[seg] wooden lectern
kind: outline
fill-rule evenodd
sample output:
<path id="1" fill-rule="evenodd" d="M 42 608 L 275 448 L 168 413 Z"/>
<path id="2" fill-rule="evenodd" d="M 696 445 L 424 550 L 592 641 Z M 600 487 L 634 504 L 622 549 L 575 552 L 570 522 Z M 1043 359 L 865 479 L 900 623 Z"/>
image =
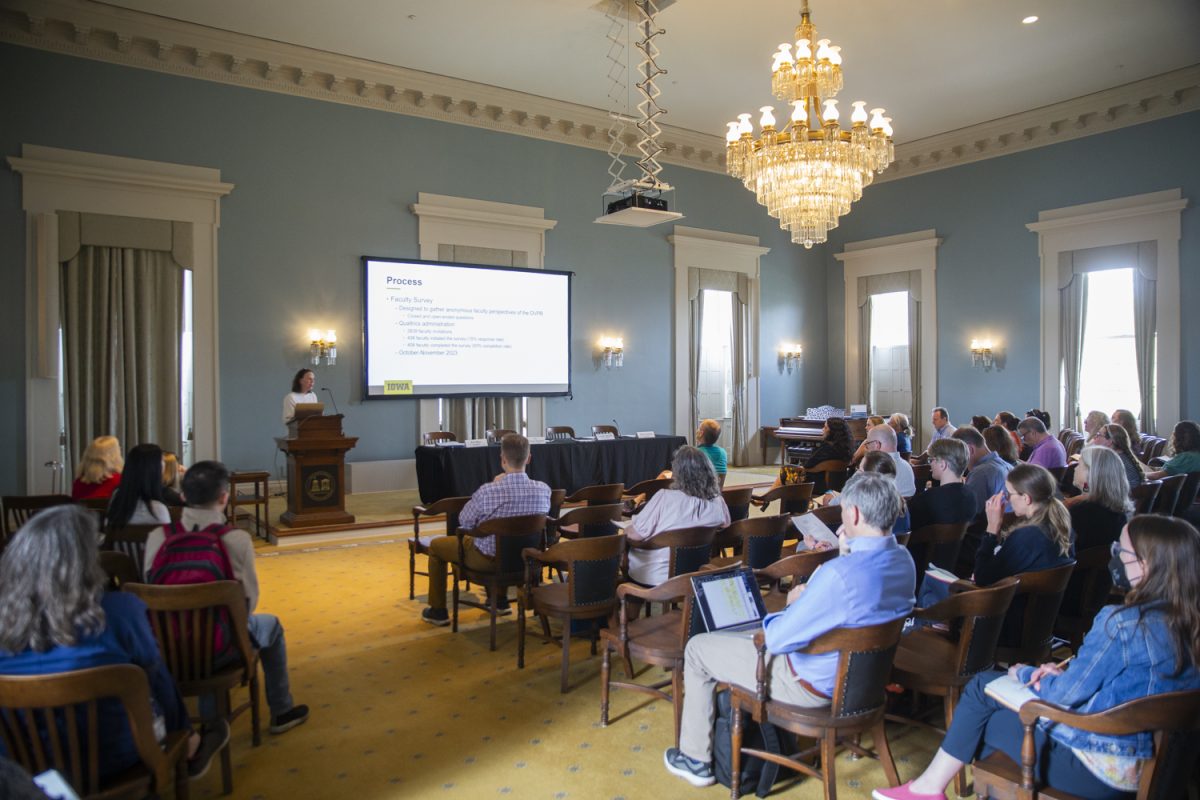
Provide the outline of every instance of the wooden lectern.
<path id="1" fill-rule="evenodd" d="M 354 523 L 355 517 L 345 511 L 344 483 L 345 454 L 357 444 L 357 437 L 344 437 L 342 430 L 343 415 L 316 415 L 288 422 L 288 437 L 275 438 L 279 449 L 287 455 L 287 511 L 280 516 L 281 523 L 293 528 Z"/>

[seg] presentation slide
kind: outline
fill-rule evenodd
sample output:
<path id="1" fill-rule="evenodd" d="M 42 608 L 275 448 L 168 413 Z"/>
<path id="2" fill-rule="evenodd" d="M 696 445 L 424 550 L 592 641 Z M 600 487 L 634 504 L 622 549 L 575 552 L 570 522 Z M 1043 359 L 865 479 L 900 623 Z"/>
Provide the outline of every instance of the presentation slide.
<path id="1" fill-rule="evenodd" d="M 364 257 L 364 393 L 367 398 L 439 397 L 494 395 L 561 396 L 570 392 L 570 273 L 550 270 L 483 267 Z"/>

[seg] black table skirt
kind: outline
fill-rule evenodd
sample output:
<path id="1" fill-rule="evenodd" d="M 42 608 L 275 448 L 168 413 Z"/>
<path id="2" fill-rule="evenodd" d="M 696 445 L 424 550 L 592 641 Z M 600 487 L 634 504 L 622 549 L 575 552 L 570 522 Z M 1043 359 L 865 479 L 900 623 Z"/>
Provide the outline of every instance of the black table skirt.
<path id="1" fill-rule="evenodd" d="M 566 489 L 569 494 L 590 485 L 622 482 L 628 487 L 638 482 L 653 478 L 669 466 L 673 452 L 687 441 L 682 436 L 657 436 L 652 439 L 626 438 L 602 441 L 561 441 L 532 445 L 528 475 L 555 488 Z M 416 464 L 421 502 L 427 504 L 446 497 L 470 495 L 481 485 L 493 479 L 501 470 L 499 460 L 500 446 L 494 445 L 485 447 L 447 447 L 423 446 L 416 448 Z"/>

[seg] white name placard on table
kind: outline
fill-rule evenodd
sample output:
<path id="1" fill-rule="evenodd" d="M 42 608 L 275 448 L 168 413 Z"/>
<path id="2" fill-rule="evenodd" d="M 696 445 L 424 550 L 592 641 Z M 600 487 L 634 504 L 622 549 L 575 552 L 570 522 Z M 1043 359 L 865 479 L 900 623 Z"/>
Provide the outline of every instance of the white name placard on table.
<path id="1" fill-rule="evenodd" d="M 464 443 L 467 448 L 477 447 L 484 447 L 488 446 L 488 440 L 485 438 L 475 438 L 471 439 L 467 439 Z"/>
<path id="2" fill-rule="evenodd" d="M 656 435 L 654 431 L 638 431 L 635 438 L 642 439 L 655 438 Z"/>
<path id="3" fill-rule="evenodd" d="M 598 441 L 608 441 L 615 440 L 616 436 L 610 432 L 599 432 L 595 434 L 595 439 Z"/>
<path id="4" fill-rule="evenodd" d="M 547 439 L 543 436 L 531 436 L 526 438 L 530 444 L 545 444 Z"/>

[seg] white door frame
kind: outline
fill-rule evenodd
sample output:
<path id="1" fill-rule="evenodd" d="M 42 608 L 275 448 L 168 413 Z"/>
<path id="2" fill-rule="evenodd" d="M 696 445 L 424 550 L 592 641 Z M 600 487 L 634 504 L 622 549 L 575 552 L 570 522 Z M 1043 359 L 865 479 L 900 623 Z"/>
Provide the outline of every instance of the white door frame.
<path id="1" fill-rule="evenodd" d="M 1065 420 L 1061 374 L 1059 273 L 1059 253 L 1092 248 L 1150 241 L 1156 241 L 1158 277 L 1156 284 L 1157 369 L 1156 423 L 1159 431 L 1169 431 L 1181 417 L 1181 326 L 1179 241 L 1181 237 L 1180 216 L 1188 201 L 1177 188 L 1169 190 L 1038 212 L 1038 222 L 1026 225 L 1027 229 L 1038 234 L 1041 265 L 1041 359 L 1040 382 L 1041 408 L 1046 409 L 1055 420 Z"/>
<path id="2" fill-rule="evenodd" d="M 196 459 L 220 458 L 217 262 L 221 198 L 233 190 L 235 185 L 221 181 L 218 169 L 118 157 L 25 144 L 21 156 L 7 159 L 12 169 L 22 175 L 22 207 L 26 214 L 26 405 L 25 492 L 32 494 L 49 492 L 51 476 L 44 464 L 59 457 L 58 395 L 61 378 L 58 357 L 59 303 L 58 210 L 187 222 L 193 225 L 193 315 L 194 451 Z"/>

